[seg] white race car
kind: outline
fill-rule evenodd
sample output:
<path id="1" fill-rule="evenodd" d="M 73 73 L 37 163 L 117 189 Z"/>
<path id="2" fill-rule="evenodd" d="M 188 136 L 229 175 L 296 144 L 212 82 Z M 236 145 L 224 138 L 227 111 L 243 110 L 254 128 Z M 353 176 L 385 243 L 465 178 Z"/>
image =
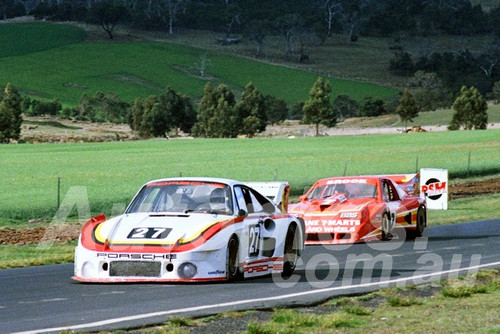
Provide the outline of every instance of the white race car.
<path id="1" fill-rule="evenodd" d="M 248 183 L 216 178 L 170 178 L 150 181 L 142 187 L 129 205 L 124 214 L 108 220 L 102 215 L 92 218 L 84 225 L 75 251 L 74 274 L 73 279 L 86 282 L 182 281 L 186 282 L 201 281 L 228 280 L 278 273 L 285 277 L 292 274 L 304 246 L 304 223 L 302 219 L 286 213 L 289 188 L 287 182 Z M 275 198 L 270 200 L 266 195 Z"/>

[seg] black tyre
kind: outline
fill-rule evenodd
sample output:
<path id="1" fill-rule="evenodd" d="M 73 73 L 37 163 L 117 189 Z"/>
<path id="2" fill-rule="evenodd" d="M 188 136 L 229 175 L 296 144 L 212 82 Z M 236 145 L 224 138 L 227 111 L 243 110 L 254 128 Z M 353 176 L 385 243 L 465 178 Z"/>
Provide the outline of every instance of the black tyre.
<path id="1" fill-rule="evenodd" d="M 298 243 L 297 225 L 293 224 L 289 226 L 286 236 L 284 248 L 284 259 L 282 277 L 286 278 L 291 276 L 295 270 L 300 253 L 300 251 L 298 248 Z"/>
<path id="2" fill-rule="evenodd" d="M 382 219 L 382 240 L 384 241 L 388 241 L 392 239 L 391 228 L 391 222 L 389 214 L 387 212 L 383 214 Z"/>
<path id="3" fill-rule="evenodd" d="M 238 253 L 239 247 L 239 243 L 237 237 L 233 235 L 228 242 L 226 257 L 227 264 L 226 265 L 226 276 L 229 281 L 240 279 L 242 275 L 239 270 L 239 257 Z"/>
<path id="4" fill-rule="evenodd" d="M 427 218 L 426 209 L 423 205 L 418 208 L 417 214 L 416 227 L 414 230 L 408 230 L 407 237 L 409 239 L 414 239 L 417 237 L 421 237 L 427 224 Z"/>

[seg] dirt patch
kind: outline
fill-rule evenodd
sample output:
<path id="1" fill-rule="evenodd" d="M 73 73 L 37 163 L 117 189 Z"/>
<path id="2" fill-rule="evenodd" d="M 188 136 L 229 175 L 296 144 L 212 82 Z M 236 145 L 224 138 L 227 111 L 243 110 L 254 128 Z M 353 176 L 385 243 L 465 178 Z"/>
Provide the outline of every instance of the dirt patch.
<path id="1" fill-rule="evenodd" d="M 90 122 L 69 120 L 51 116 L 42 116 L 38 117 L 24 117 L 23 124 L 21 130 L 21 141 L 32 143 L 66 143 L 89 142 L 104 142 L 117 141 L 134 140 L 138 139 L 129 126 L 125 124 L 97 123 Z"/>
<path id="2" fill-rule="evenodd" d="M 79 235 L 81 227 L 78 225 L 71 224 L 73 225 L 63 225 L 44 227 L 40 227 L 21 229 L 5 228 L 0 228 L 0 245 L 18 245 L 37 244 L 45 241 L 50 242 L 63 243 L 77 239 Z"/>
<path id="3" fill-rule="evenodd" d="M 451 200 L 468 197 L 472 197 L 496 193 L 500 193 L 500 178 L 491 179 L 478 181 L 473 181 L 464 183 L 456 184 L 451 184 L 449 187 L 449 199 Z"/>

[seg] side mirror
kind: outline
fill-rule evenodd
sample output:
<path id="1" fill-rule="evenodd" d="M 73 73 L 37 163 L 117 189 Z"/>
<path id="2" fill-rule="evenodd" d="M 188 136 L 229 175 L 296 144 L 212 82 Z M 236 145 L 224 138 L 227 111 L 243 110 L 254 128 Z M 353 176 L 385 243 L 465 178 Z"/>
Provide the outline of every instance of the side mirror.
<path id="1" fill-rule="evenodd" d="M 247 216 L 247 212 L 243 209 L 239 209 L 238 212 L 238 216 L 242 217 L 241 216 L 245 217 Z"/>
<path id="2" fill-rule="evenodd" d="M 304 201 L 305 203 L 307 199 L 306 195 L 303 195 L 299 197 L 300 202 L 304 203 Z"/>

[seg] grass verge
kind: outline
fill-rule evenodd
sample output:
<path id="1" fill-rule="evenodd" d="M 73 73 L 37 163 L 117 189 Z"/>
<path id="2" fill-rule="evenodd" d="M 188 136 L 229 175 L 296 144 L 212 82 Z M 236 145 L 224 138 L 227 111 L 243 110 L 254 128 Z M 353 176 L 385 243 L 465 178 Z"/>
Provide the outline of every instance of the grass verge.
<path id="1" fill-rule="evenodd" d="M 215 332 L 256 334 L 293 333 L 401 333 L 412 332 L 425 333 L 500 333 L 500 270 L 482 270 L 475 274 L 456 278 L 450 280 L 403 288 L 389 288 L 356 297 L 338 297 L 316 306 L 276 309 L 272 310 L 223 313 L 198 319 L 186 318 L 172 318 L 163 325 L 124 331 L 135 333 L 198 333 Z"/>

